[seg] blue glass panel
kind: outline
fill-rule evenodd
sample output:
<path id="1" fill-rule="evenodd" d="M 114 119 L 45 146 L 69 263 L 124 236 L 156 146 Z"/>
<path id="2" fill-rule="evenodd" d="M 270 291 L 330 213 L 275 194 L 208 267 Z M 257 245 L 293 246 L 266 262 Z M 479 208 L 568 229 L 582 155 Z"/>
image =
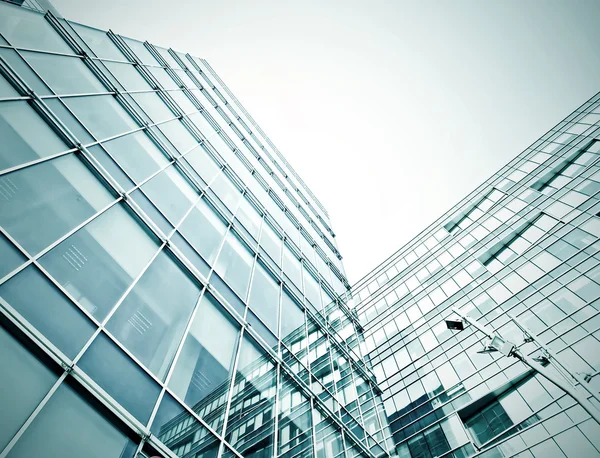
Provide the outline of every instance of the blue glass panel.
<path id="1" fill-rule="evenodd" d="M 0 449 L 3 449 L 37 406 L 58 378 L 5 330 L 0 327 L 0 358 L 3 368 L 0 378 L 0 409 L 3 413 L 0 417 Z"/>
<path id="2" fill-rule="evenodd" d="M 164 379 L 190 316 L 200 294 L 200 289 L 168 254 L 163 251 L 157 256 L 113 315 L 107 325 L 107 329 L 141 362 L 160 379 Z"/>
<path id="3" fill-rule="evenodd" d="M 157 242 L 149 237 L 142 227 L 122 206 L 117 204 L 68 238 L 40 259 L 40 263 L 54 276 L 77 301 L 99 320 L 103 319 L 142 270 L 157 250 Z"/>
<path id="4" fill-rule="evenodd" d="M 114 426 L 93 406 L 67 384 L 63 383 L 53 395 L 7 456 L 11 458 L 51 457 L 72 458 L 132 458 L 135 451 L 132 443 L 126 435 Z"/>
<path id="5" fill-rule="evenodd" d="M 26 101 L 22 101 L 0 103 L 0 148 L 0 170 L 5 169 L 70 149 L 54 132 Z"/>
<path id="6" fill-rule="evenodd" d="M 57 290 L 55 286 L 33 266 L 29 266 L 18 274 L 0 286 L 0 296 L 70 358 L 75 357 L 80 350 L 92 335 L 96 327 L 81 311 Z"/>
<path id="7" fill-rule="evenodd" d="M 161 388 L 130 358 L 111 341 L 106 335 L 101 333 L 82 357 L 78 364 L 93 380 L 140 421 L 146 425 Z"/>
<path id="8" fill-rule="evenodd" d="M 18 266 L 22 264 L 25 260 L 25 258 L 4 236 L 0 235 L 0 279 L 6 275 Z"/>

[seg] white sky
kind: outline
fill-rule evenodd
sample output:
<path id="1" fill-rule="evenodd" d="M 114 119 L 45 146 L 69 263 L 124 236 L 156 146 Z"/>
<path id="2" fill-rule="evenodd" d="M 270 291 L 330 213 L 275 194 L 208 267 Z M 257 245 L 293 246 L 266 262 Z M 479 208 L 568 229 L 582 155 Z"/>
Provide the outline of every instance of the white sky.
<path id="1" fill-rule="evenodd" d="M 356 282 L 544 133 L 600 89 L 600 2 L 593 0 L 444 1 L 270 0 L 243 1 L 165 0 L 51 0 L 65 18 L 206 58 L 329 211 L 350 284 Z"/>

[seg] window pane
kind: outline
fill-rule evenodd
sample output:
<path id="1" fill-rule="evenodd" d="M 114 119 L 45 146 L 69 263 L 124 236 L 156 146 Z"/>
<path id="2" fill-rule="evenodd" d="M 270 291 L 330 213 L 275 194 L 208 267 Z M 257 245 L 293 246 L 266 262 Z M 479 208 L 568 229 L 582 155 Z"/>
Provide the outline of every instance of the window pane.
<path id="1" fill-rule="evenodd" d="M 158 127 L 167 137 L 174 146 L 176 147 L 180 154 L 185 153 L 198 143 L 195 139 L 178 119 L 159 125 Z"/>
<path id="2" fill-rule="evenodd" d="M 0 32 L 13 46 L 41 50 L 52 51 L 72 54 L 73 52 L 52 27 L 42 14 L 20 7 L 2 4 L 0 8 L 2 11 L 0 15 Z"/>
<path id="3" fill-rule="evenodd" d="M 0 286 L 0 296 L 62 351 L 70 358 L 74 357 L 93 334 L 95 327 L 81 311 L 57 290 L 55 286 L 33 266 L 29 266 L 18 274 Z"/>
<path id="4" fill-rule="evenodd" d="M 4 448 L 33 411 L 38 405 L 58 378 L 5 330 L 0 327 L 0 358 L 3 368 L 0 374 L 0 409 L 2 413 L 0 417 L 0 450 Z"/>
<path id="5" fill-rule="evenodd" d="M 215 271 L 226 280 L 235 292 L 239 294 L 241 298 L 245 300 L 248 290 L 251 269 L 253 261 L 253 257 L 245 246 L 231 230 L 227 235 L 222 249 L 220 253 L 215 267 Z"/>
<path id="6" fill-rule="evenodd" d="M 283 259 L 283 270 L 284 274 L 288 276 L 300 291 L 302 291 L 302 275 L 301 271 L 302 267 L 300 262 L 292 252 L 284 244 Z"/>
<path id="7" fill-rule="evenodd" d="M 134 65 L 127 63 L 110 62 L 106 61 L 104 63 L 125 89 L 129 91 L 149 91 L 153 89 L 150 86 L 138 71 Z"/>
<path id="8" fill-rule="evenodd" d="M 141 188 L 150 199 L 165 215 L 174 224 L 178 223 L 195 201 L 198 196 L 197 192 L 181 174 L 172 165 L 146 183 Z"/>
<path id="9" fill-rule="evenodd" d="M 53 457 L 70 458 L 131 458 L 136 449 L 129 439 L 106 419 L 100 413 L 69 386 L 63 383 L 54 394 L 7 456 L 11 458 Z"/>
<path id="10" fill-rule="evenodd" d="M 179 230 L 207 261 L 212 264 L 214 261 L 219 249 L 227 228 L 220 218 L 213 211 L 204 200 L 200 200 L 192 210 L 180 226 Z"/>
<path id="11" fill-rule="evenodd" d="M 208 399 L 212 401 L 224 393 L 214 390 L 227 390 L 227 385 L 223 383 L 229 376 L 238 334 L 238 326 L 233 324 L 232 320 L 213 297 L 206 293 L 201 301 L 197 312 L 169 383 L 170 389 L 188 405 L 195 409 L 208 395 L 215 394 Z M 219 425 L 222 421 L 223 410 L 220 401 L 218 407 L 213 410 L 210 420 L 214 420 Z"/>
<path id="12" fill-rule="evenodd" d="M 220 167 L 216 163 L 203 148 L 197 148 L 185 156 L 185 158 L 194 169 L 204 180 L 208 185 L 219 172 Z"/>
<path id="13" fill-rule="evenodd" d="M 75 114 L 79 119 L 92 133 L 98 139 L 102 139 L 133 130 L 139 127 L 120 105 L 113 96 L 109 95 L 79 97 L 63 99 L 65 103 Z"/>
<path id="14" fill-rule="evenodd" d="M 140 361 L 160 379 L 164 379 L 194 306 L 199 296 L 200 289 L 165 252 L 161 252 L 149 267 L 109 321 L 106 328 L 126 346 Z"/>
<path id="15" fill-rule="evenodd" d="M 150 118 L 155 123 L 167 120 L 168 119 L 173 119 L 175 115 L 165 104 L 155 92 L 148 92 L 146 93 L 140 93 L 130 94 L 133 98 Z"/>
<path id="16" fill-rule="evenodd" d="M 299 334 L 299 338 L 304 338 L 304 322 L 305 320 L 304 313 L 297 303 L 283 289 L 282 302 L 281 325 L 281 337 L 284 342 L 289 345 L 296 340 L 293 335 Z M 286 337 L 290 336 L 291 342 L 286 341 Z"/>
<path id="17" fill-rule="evenodd" d="M 126 60 L 123 54 L 118 50 L 115 44 L 111 41 L 106 32 L 82 25 L 71 22 L 70 23 L 76 31 L 78 35 L 82 37 L 85 42 L 93 51 L 98 57 L 123 61 Z"/>
<path id="18" fill-rule="evenodd" d="M 109 92 L 107 90 L 80 58 L 61 56 L 49 54 L 26 52 L 21 53 L 25 59 L 44 80 L 56 94 L 78 94 L 102 92 Z"/>
<path id="19" fill-rule="evenodd" d="M 280 286 L 266 270 L 258 263 L 257 263 L 253 279 L 252 286 L 248 303 L 250 307 L 267 326 L 278 336 L 279 299 L 279 294 Z"/>
<path id="20" fill-rule="evenodd" d="M 316 309 L 320 311 L 322 307 L 320 292 L 320 288 L 319 284 L 309 272 L 304 268 L 304 286 L 305 296 Z"/>
<path id="21" fill-rule="evenodd" d="M 113 198 L 107 190 L 74 154 L 8 174 L 0 177 L 0 182 L 9 192 L 7 198 L 0 200 L 0 224 L 23 246 L 33 255 L 111 202 Z"/>
<path id="22" fill-rule="evenodd" d="M 167 158 L 148 136 L 143 132 L 136 132 L 110 141 L 102 144 L 105 148 L 134 180 L 138 183 L 142 181 L 163 167 L 169 162 Z"/>
<path id="23" fill-rule="evenodd" d="M 97 337 L 78 364 L 93 380 L 140 421 L 146 425 L 161 389 L 143 370 L 102 332 Z"/>
<path id="24" fill-rule="evenodd" d="M 116 205 L 64 241 L 40 259 L 41 264 L 50 272 L 81 305 L 99 320 L 103 319 L 157 250 L 157 243 L 149 237 L 135 219 L 120 205 Z"/>
<path id="25" fill-rule="evenodd" d="M 4 236 L 0 235 L 0 279 L 6 275 L 18 266 L 22 264 L 25 260 L 25 258 Z"/>
<path id="26" fill-rule="evenodd" d="M 282 240 L 280 239 L 269 225 L 265 223 L 262 227 L 262 232 L 260 244 L 274 261 L 276 262 L 278 266 L 281 266 L 281 260 Z"/>
<path id="27" fill-rule="evenodd" d="M 151 431 L 156 437 L 174 452 L 177 456 L 186 457 L 216 458 L 219 446 L 219 441 L 190 414 L 186 412 L 180 403 L 166 392 L 157 413 L 153 421 Z M 187 453 L 193 450 L 192 454 Z"/>
<path id="28" fill-rule="evenodd" d="M 0 76 L 0 97 L 17 97 L 21 95 L 14 88 L 4 77 Z"/>
<path id="29" fill-rule="evenodd" d="M 0 148 L 0 171 L 5 169 L 57 153 L 68 150 L 68 146 L 63 142 L 29 104 L 23 101 L 0 103 Z"/>
<path id="30" fill-rule="evenodd" d="M 237 210 L 236 217 L 241 221 L 244 226 L 257 241 L 262 219 L 261 217 L 251 204 L 245 199 L 242 199 L 240 203 L 239 209 Z"/>
<path id="31" fill-rule="evenodd" d="M 268 457 L 272 456 L 276 383 L 276 373 L 275 366 L 267 356 L 249 339 L 245 339 L 242 343 L 234 387 L 226 433 L 226 439 L 244 456 L 261 456 Z"/>
<path id="32" fill-rule="evenodd" d="M 311 410 L 309 401 L 302 393 L 294 381 L 282 373 L 282 380 L 279 395 L 279 431 L 280 439 L 278 442 L 278 454 L 288 457 L 301 456 L 312 456 L 312 429 Z"/>
<path id="33" fill-rule="evenodd" d="M 217 195 L 226 206 L 233 212 L 236 210 L 238 202 L 241 197 L 241 193 L 233 184 L 227 176 L 222 172 L 214 181 L 211 186 Z"/>

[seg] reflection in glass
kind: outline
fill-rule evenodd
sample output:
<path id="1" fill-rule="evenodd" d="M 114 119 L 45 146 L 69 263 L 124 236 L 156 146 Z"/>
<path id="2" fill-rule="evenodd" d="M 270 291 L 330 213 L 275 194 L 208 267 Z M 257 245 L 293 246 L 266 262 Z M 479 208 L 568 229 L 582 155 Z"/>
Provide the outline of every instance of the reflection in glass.
<path id="1" fill-rule="evenodd" d="M 281 336 L 282 340 L 286 345 L 291 346 L 294 342 L 305 338 L 304 319 L 304 312 L 299 306 L 284 289 L 282 297 L 281 328 Z"/>
<path id="2" fill-rule="evenodd" d="M 279 430 L 278 455 L 285 458 L 299 457 L 304 458 L 309 458 L 313 456 L 312 449 L 312 430 L 311 409 L 309 400 L 300 390 L 296 384 L 289 377 L 282 373 L 281 376 L 281 383 L 279 395 Z"/>
<path id="3" fill-rule="evenodd" d="M 216 427 L 222 423 L 228 388 L 228 380 L 238 334 L 238 328 L 228 316 L 221 306 L 209 293 L 205 293 L 200 303 L 189 332 L 175 366 L 169 385 L 173 392 L 212 426 Z"/>
<path id="4" fill-rule="evenodd" d="M 53 395 L 7 456 L 11 458 L 51 457 L 70 458 L 132 458 L 136 447 L 126 436 L 99 413 L 99 411 L 68 385 L 64 382 Z"/>
<path id="5" fill-rule="evenodd" d="M 216 458 L 219 446 L 219 441 L 197 420 L 183 408 L 183 406 L 170 395 L 165 393 L 157 413 L 152 424 L 151 431 L 155 436 L 175 453 L 178 457 L 187 458 L 201 457 L 204 458 Z"/>
<path id="6" fill-rule="evenodd" d="M 276 385 L 276 371 L 275 366 L 267 356 L 247 337 L 242 343 L 233 390 L 233 394 L 225 438 L 245 457 L 270 457 L 273 453 L 274 414 Z"/>
<path id="7" fill-rule="evenodd" d="M 158 255 L 108 322 L 107 329 L 124 344 L 126 348 L 160 379 L 164 379 L 190 316 L 200 294 L 200 289 L 164 251 Z"/>
<path id="8" fill-rule="evenodd" d="M 41 263 L 87 311 L 100 320 L 104 318 L 132 282 L 137 277 L 156 251 L 157 243 L 149 237 L 135 219 L 120 205 L 116 205 L 68 238 L 40 259 Z"/>

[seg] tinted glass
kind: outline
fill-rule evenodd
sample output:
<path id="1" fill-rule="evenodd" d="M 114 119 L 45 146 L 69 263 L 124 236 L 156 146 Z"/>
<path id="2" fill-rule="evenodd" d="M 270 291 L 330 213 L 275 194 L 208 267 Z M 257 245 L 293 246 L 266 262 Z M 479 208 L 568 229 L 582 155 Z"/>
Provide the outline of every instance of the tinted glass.
<path id="1" fill-rule="evenodd" d="M 157 249 L 157 244 L 145 232 L 136 220 L 121 205 L 116 205 L 74 234 L 41 258 L 40 262 L 65 288 L 82 306 L 98 319 L 102 320 L 116 303 L 127 288 L 143 269 Z"/>
<path id="2" fill-rule="evenodd" d="M 119 307 L 108 323 L 107 328 L 117 338 L 149 369 L 159 378 L 164 379 L 190 316 L 199 296 L 200 289 L 165 252 L 161 252 L 149 267 Z"/>

